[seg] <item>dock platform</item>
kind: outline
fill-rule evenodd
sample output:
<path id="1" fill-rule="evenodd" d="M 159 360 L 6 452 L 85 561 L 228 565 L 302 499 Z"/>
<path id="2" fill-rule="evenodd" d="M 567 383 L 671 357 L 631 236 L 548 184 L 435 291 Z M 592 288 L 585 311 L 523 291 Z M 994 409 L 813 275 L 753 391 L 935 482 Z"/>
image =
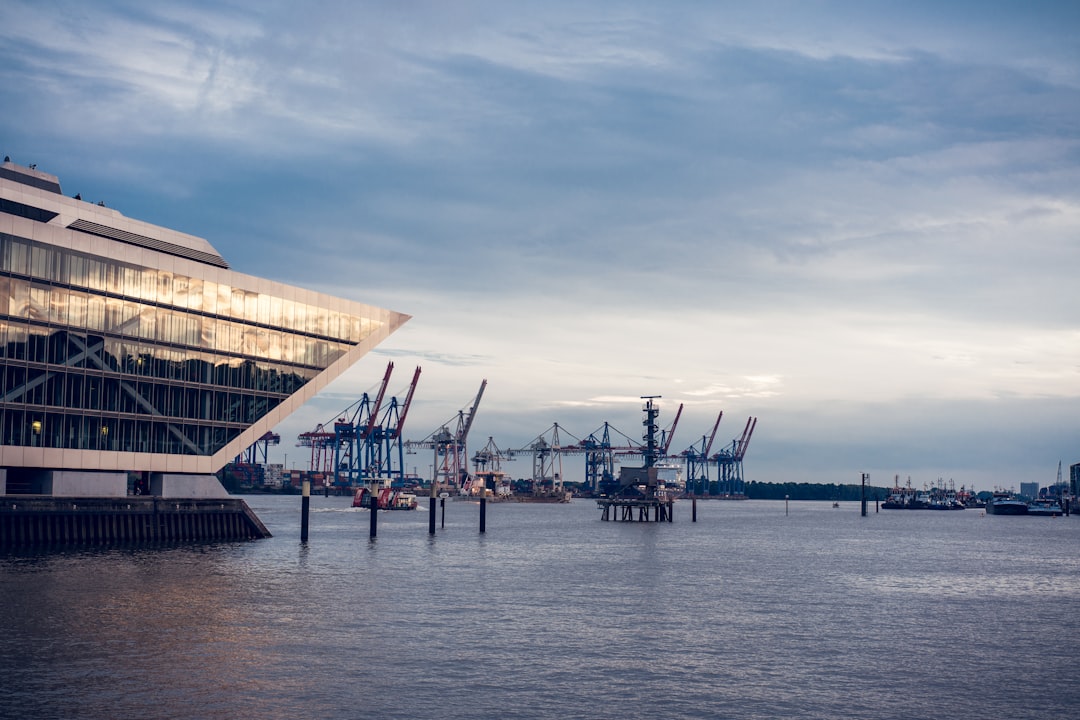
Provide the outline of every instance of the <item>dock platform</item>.
<path id="1" fill-rule="evenodd" d="M 673 522 L 673 500 L 654 497 L 635 498 L 611 497 L 598 499 L 598 508 L 602 509 L 602 520 L 606 521 Z"/>
<path id="2" fill-rule="evenodd" d="M 65 498 L 7 495 L 0 497 L 0 549 L 66 546 L 226 540 L 246 540 L 270 537 L 271 533 L 241 498 L 181 499 L 136 496 L 119 498 Z"/>

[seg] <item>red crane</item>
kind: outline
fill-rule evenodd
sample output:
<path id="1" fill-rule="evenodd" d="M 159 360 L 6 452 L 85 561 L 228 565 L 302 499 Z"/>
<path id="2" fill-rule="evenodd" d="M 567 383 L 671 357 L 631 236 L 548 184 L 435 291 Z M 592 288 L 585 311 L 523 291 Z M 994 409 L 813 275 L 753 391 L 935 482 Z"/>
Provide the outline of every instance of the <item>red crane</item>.
<path id="1" fill-rule="evenodd" d="M 741 437 L 737 442 L 734 453 L 735 460 L 741 462 L 744 456 L 757 422 L 756 418 L 750 417 Z"/>
<path id="2" fill-rule="evenodd" d="M 681 402 L 680 404 L 675 417 L 670 427 L 664 431 L 664 440 L 662 449 L 660 454 L 662 458 L 667 456 L 672 441 L 684 406 Z"/>
<path id="3" fill-rule="evenodd" d="M 377 422 L 379 412 L 389 381 L 394 366 L 392 360 L 388 365 L 378 393 L 369 411 L 368 421 L 360 436 L 362 440 L 370 437 L 373 430 Z"/>
<path id="4" fill-rule="evenodd" d="M 708 441 L 704 448 L 703 457 L 707 458 L 711 450 L 711 447 L 714 441 L 717 431 L 723 415 L 723 411 L 720 411 L 711 433 L 709 436 Z"/>
<path id="5" fill-rule="evenodd" d="M 393 441 L 399 438 L 415 391 L 421 371 L 421 367 L 417 365 L 399 416 L 397 424 L 390 436 Z"/>

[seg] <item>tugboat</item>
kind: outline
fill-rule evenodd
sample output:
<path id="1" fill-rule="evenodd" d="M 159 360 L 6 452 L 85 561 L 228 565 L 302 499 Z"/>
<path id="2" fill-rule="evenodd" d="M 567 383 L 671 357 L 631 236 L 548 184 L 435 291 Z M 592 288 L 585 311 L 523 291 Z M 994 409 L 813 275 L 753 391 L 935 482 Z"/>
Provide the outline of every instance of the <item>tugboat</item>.
<path id="1" fill-rule="evenodd" d="M 384 487 L 379 490 L 377 500 L 377 508 L 383 510 L 415 510 L 418 506 L 415 494 L 398 491 Z M 352 504 L 353 508 L 370 508 L 370 500 L 371 494 L 369 488 L 361 487 L 356 490 Z"/>

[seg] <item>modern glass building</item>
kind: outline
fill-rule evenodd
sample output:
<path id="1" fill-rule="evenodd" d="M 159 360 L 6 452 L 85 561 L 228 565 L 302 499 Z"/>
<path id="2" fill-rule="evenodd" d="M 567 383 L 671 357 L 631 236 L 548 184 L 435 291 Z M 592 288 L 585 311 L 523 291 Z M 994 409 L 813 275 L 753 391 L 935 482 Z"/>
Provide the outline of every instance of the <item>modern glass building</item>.
<path id="1" fill-rule="evenodd" d="M 127 472 L 141 472 L 154 495 L 195 496 L 224 493 L 212 475 L 408 320 L 407 315 L 235 272 L 206 240 L 128 218 L 109 208 L 63 195 L 57 177 L 4 160 L 0 175 L 0 494 L 115 495 L 127 493 Z"/>

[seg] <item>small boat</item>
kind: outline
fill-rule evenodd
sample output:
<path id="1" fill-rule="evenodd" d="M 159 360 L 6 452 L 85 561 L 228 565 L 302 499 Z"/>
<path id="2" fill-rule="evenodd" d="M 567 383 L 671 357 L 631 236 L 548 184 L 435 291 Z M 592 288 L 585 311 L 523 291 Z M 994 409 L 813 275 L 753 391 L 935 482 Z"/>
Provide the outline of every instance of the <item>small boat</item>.
<path id="1" fill-rule="evenodd" d="M 383 487 L 379 491 L 376 502 L 377 508 L 383 510 L 414 510 L 419 506 L 415 494 L 398 491 Z M 361 487 L 356 490 L 352 504 L 353 508 L 371 508 L 371 492 L 365 487 Z"/>

